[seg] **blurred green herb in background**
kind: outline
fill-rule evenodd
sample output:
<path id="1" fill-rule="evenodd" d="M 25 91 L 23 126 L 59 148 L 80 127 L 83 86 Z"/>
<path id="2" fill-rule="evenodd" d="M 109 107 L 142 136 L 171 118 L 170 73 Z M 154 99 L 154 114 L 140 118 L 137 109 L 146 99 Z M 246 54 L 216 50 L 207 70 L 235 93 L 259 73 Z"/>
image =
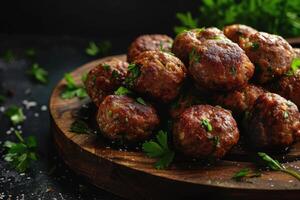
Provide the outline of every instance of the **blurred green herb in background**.
<path id="1" fill-rule="evenodd" d="M 231 0 L 203 0 L 194 18 L 190 12 L 184 13 L 177 13 L 176 16 L 180 22 L 180 26 L 175 26 L 174 30 L 177 34 L 185 30 L 200 27 L 207 27 L 214 26 L 220 28 L 235 23 L 243 24 L 254 27 L 258 30 L 281 35 L 287 37 L 300 36 L 300 1 L 296 0 L 247 0 L 243 1 Z"/>

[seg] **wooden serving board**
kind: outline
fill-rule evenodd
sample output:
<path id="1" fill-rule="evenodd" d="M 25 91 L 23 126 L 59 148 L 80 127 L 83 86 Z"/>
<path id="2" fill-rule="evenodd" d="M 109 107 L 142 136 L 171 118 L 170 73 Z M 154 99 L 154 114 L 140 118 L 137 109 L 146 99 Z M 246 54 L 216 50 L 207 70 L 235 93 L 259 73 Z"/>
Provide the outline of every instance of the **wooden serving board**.
<path id="1" fill-rule="evenodd" d="M 211 198 L 219 198 L 223 199 L 227 197 L 231 199 L 259 199 L 265 197 L 271 199 L 300 198 L 300 182 L 285 173 L 264 171 L 261 177 L 248 179 L 246 181 L 238 182 L 232 179 L 233 174 L 246 167 L 255 170 L 255 165 L 250 160 L 252 154 L 239 147 L 234 148 L 226 158 L 210 166 L 196 162 L 176 160 L 168 170 L 158 170 L 153 167 L 155 160 L 148 158 L 142 152 L 135 150 L 120 150 L 110 147 L 101 137 L 96 135 L 80 134 L 73 133 L 69 131 L 72 123 L 76 118 L 75 113 L 90 100 L 83 101 L 76 98 L 69 100 L 64 100 L 59 97 L 66 84 L 64 80 L 61 80 L 54 89 L 50 101 L 51 126 L 54 137 L 54 141 L 59 153 L 63 159 L 70 168 L 96 186 L 120 196 L 130 199 L 199 199 L 207 195 Z M 107 57 L 86 64 L 76 69 L 71 73 L 79 84 L 81 75 L 89 70 L 99 63 L 113 57 Z M 286 159 L 291 161 L 285 165 L 300 169 L 300 161 L 295 161 L 300 155 L 300 145 L 296 144 L 287 155 Z M 126 55 L 112 56 L 124 60 L 126 60 Z M 96 117 L 92 115 L 91 118 Z"/>

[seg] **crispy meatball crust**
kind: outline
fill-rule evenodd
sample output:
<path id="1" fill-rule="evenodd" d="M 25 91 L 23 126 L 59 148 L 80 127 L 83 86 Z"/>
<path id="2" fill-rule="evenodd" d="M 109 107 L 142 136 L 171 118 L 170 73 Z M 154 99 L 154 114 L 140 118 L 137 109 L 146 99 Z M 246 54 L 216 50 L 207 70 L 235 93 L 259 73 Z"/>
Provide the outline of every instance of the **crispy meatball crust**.
<path id="1" fill-rule="evenodd" d="M 173 127 L 173 139 L 175 148 L 186 156 L 194 158 L 203 158 L 211 156 L 218 158 L 222 157 L 230 150 L 233 145 L 237 144 L 239 137 L 239 131 L 236 122 L 233 118 L 230 112 L 224 109 L 219 107 L 215 107 L 208 105 L 197 105 L 189 108 L 184 111 L 180 116 L 175 123 Z M 211 129 L 204 125 L 206 121 L 211 125 Z"/>
<path id="2" fill-rule="evenodd" d="M 250 35 L 249 39 L 243 41 L 240 45 L 245 51 L 250 60 L 254 63 L 255 67 L 255 73 L 254 78 L 258 83 L 263 84 L 268 82 L 285 74 L 290 68 L 291 62 L 294 57 L 294 52 L 292 48 L 286 40 L 279 36 L 266 33 L 262 32 L 257 32 L 257 33 Z"/>
<path id="3" fill-rule="evenodd" d="M 95 67 L 88 73 L 87 78 L 85 82 L 85 86 L 88 94 L 93 102 L 98 106 L 107 95 L 113 94 L 114 90 L 116 90 L 122 83 L 125 79 L 127 73 L 128 63 L 114 58 L 114 59 L 109 60 L 101 63 L 99 65 Z"/>
<path id="4" fill-rule="evenodd" d="M 97 116 L 97 122 L 102 134 L 107 138 L 113 140 L 124 140 L 128 142 L 136 142 L 141 141 L 147 139 L 151 135 L 153 130 L 158 126 L 160 121 L 156 111 L 153 106 L 149 104 L 143 105 L 137 102 L 133 99 L 129 97 L 125 96 L 109 95 L 103 101 L 100 105 Z"/>
<path id="5" fill-rule="evenodd" d="M 272 93 L 265 93 L 258 97 L 252 109 L 246 118 L 245 128 L 245 132 L 249 142 L 251 145 L 253 147 L 261 149 L 279 149 L 287 147 L 294 143 L 300 135 L 300 115 L 297 106 L 293 103 L 276 94 Z"/>
<path id="6" fill-rule="evenodd" d="M 205 41 L 202 45 L 198 47 L 190 61 L 189 72 L 195 82 L 195 84 L 201 88 L 206 88 L 207 90 L 224 91 L 228 91 L 236 89 L 245 85 L 252 76 L 254 72 L 254 67 L 245 53 L 238 45 L 234 43 L 227 39 L 217 39 L 215 40 L 209 40 Z"/>
<path id="7" fill-rule="evenodd" d="M 239 24 L 232 24 L 234 25 L 225 26 L 223 29 L 223 31 L 224 35 L 232 41 L 236 43 L 241 43 L 239 42 L 245 38 L 249 38 L 250 35 L 255 33 L 258 31 L 250 27 L 245 25 Z"/>
<path id="8" fill-rule="evenodd" d="M 249 110 L 253 107 L 254 103 L 259 96 L 265 92 L 266 91 L 262 88 L 258 86 L 256 86 L 252 84 L 249 84 L 244 87 L 234 91 L 224 94 L 218 94 L 214 96 L 214 102 L 219 105 L 223 107 L 232 111 L 235 115 L 236 116 L 241 116 L 245 113 L 244 112 Z"/>
<path id="9" fill-rule="evenodd" d="M 182 84 L 186 76 L 186 69 L 184 64 L 176 57 L 164 52 L 158 51 L 147 51 L 142 53 L 135 59 L 133 63 L 139 68 L 139 75 L 133 82 L 132 88 L 136 91 L 140 93 L 146 94 L 156 99 L 166 103 L 176 98 L 179 93 Z M 132 76 L 132 72 L 128 72 L 128 77 Z"/>
<path id="10" fill-rule="evenodd" d="M 173 39 L 166 35 L 157 34 L 154 34 L 150 35 L 144 35 L 140 36 L 137 38 L 135 40 L 130 46 L 128 50 L 127 56 L 127 60 L 128 62 L 132 62 L 139 54 L 145 51 L 158 50 L 164 51 L 167 52 L 171 52 L 172 42 L 173 44 Z"/>
<path id="11" fill-rule="evenodd" d="M 271 84 L 271 91 L 280 95 L 287 99 L 292 101 L 293 102 L 299 107 L 300 107 L 300 70 L 296 70 L 295 74 L 290 75 L 286 75 L 282 77 L 277 81 Z"/>
<path id="12" fill-rule="evenodd" d="M 202 42 L 208 39 L 214 39 L 220 37 L 225 37 L 222 32 L 222 31 L 216 28 L 212 27 L 208 28 L 204 29 L 205 28 L 198 29 L 194 29 L 187 31 L 185 31 L 177 35 L 174 41 L 172 48 L 172 52 L 179 58 L 188 66 L 189 62 L 189 54 L 198 46 L 202 44 Z"/>

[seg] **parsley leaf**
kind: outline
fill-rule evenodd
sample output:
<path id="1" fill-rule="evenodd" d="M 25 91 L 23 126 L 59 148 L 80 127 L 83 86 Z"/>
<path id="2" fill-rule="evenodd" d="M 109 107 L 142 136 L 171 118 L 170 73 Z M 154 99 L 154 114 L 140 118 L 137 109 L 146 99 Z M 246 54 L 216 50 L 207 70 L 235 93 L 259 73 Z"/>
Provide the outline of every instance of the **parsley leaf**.
<path id="1" fill-rule="evenodd" d="M 294 58 L 292 61 L 290 70 L 286 73 L 286 75 L 291 76 L 295 75 L 295 73 L 296 73 L 299 68 L 300 70 L 300 58 Z"/>
<path id="2" fill-rule="evenodd" d="M 39 64 L 35 63 L 34 63 L 31 68 L 29 72 L 29 74 L 33 76 L 35 79 L 35 80 L 39 81 L 39 82 L 44 84 L 48 82 L 48 72 L 44 69 L 39 66 Z"/>
<path id="3" fill-rule="evenodd" d="M 210 132 L 214 129 L 213 128 L 211 124 L 208 119 L 202 119 L 200 122 L 200 123 L 206 130 L 206 131 Z"/>
<path id="4" fill-rule="evenodd" d="M 252 178 L 261 176 L 261 174 L 257 172 L 253 172 L 248 168 L 244 168 L 234 174 L 232 178 L 233 179 L 237 181 L 241 181 L 244 178 Z"/>
<path id="5" fill-rule="evenodd" d="M 116 95 L 126 95 L 132 93 L 130 90 L 125 87 L 121 86 L 113 93 Z"/>
<path id="6" fill-rule="evenodd" d="M 128 67 L 129 77 L 128 75 L 125 79 L 125 83 L 130 87 L 132 87 L 134 83 L 135 79 L 137 79 L 140 75 L 140 70 L 138 65 L 134 64 L 129 64 Z"/>
<path id="7" fill-rule="evenodd" d="M 101 42 L 97 44 L 93 41 L 89 42 L 89 44 L 85 51 L 87 55 L 94 56 L 98 55 L 99 56 L 103 56 L 109 53 L 111 49 L 111 43 L 109 41 L 105 40 L 106 41 L 101 41 Z"/>
<path id="8" fill-rule="evenodd" d="M 82 120 L 77 120 L 75 121 L 71 124 L 70 131 L 75 133 L 84 134 L 89 134 L 93 133 L 92 129 L 90 129 L 87 123 Z"/>
<path id="9" fill-rule="evenodd" d="M 25 119 L 25 116 L 24 116 L 22 108 L 18 107 L 13 105 L 14 106 L 11 106 L 6 110 L 5 115 L 9 117 L 11 122 L 15 125 L 22 123 Z"/>
<path id="10" fill-rule="evenodd" d="M 20 142 L 17 143 L 9 141 L 6 141 L 3 146 L 7 149 L 7 153 L 4 156 L 4 160 L 8 162 L 19 172 L 23 172 L 27 170 L 31 164 L 32 162 L 37 160 L 37 156 L 36 152 L 37 144 L 36 138 L 34 136 L 30 136 L 25 139 L 24 140 L 19 131 L 15 131 L 15 134 Z"/>
<path id="11" fill-rule="evenodd" d="M 137 102 L 141 104 L 146 106 L 147 105 L 145 101 L 140 97 L 139 96 L 136 100 Z"/>
<path id="12" fill-rule="evenodd" d="M 65 90 L 61 93 L 61 98 L 64 99 L 70 99 L 75 97 L 79 97 L 77 98 L 82 99 L 88 96 L 87 95 L 85 88 L 81 85 L 76 85 L 74 78 L 71 76 L 72 75 L 68 73 L 64 75 L 66 82 L 67 82 Z M 84 80 L 84 76 L 83 74 L 83 78 Z"/>
<path id="13" fill-rule="evenodd" d="M 167 132 L 160 130 L 156 136 L 156 141 L 151 140 L 143 143 L 142 148 L 146 155 L 152 158 L 156 158 L 158 159 L 156 163 L 155 162 L 155 167 L 158 169 L 164 169 L 168 167 L 170 165 L 174 158 L 175 154 L 169 147 L 168 142 L 168 136 Z"/>
<path id="14" fill-rule="evenodd" d="M 298 171 L 296 170 L 291 169 L 287 169 L 284 165 L 280 164 L 279 161 L 275 160 L 265 153 L 261 152 L 258 152 L 258 155 L 260 159 L 261 159 L 265 166 L 275 171 L 280 171 L 288 174 L 294 177 L 300 181 L 300 175 Z"/>
<path id="15" fill-rule="evenodd" d="M 110 69 L 110 65 L 106 64 L 103 64 L 102 67 L 105 71 L 109 71 Z"/>
<path id="16" fill-rule="evenodd" d="M 193 48 L 191 52 L 189 54 L 189 61 L 193 63 L 199 63 L 200 59 L 200 56 L 197 52 L 195 48 Z"/>
<path id="17" fill-rule="evenodd" d="M 190 12 L 186 12 L 188 13 L 178 13 L 176 14 L 176 18 L 181 22 L 182 26 L 175 26 L 174 29 L 175 33 L 178 34 L 179 34 L 185 30 L 197 28 L 198 24 L 198 20 L 195 18 L 193 18 Z"/>
<path id="18" fill-rule="evenodd" d="M 252 50 L 255 51 L 258 49 L 259 49 L 259 44 L 257 42 L 253 42 L 251 45 Z"/>

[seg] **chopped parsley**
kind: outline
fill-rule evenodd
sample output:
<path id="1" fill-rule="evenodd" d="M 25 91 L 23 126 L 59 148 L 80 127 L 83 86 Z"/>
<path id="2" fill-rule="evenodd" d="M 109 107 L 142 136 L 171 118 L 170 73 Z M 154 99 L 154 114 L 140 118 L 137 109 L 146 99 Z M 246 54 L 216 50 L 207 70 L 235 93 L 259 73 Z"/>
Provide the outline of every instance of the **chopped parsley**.
<path id="1" fill-rule="evenodd" d="M 286 120 L 289 116 L 289 112 L 288 111 L 284 111 L 283 116 Z"/>
<path id="2" fill-rule="evenodd" d="M 142 146 L 143 151 L 145 152 L 147 156 L 158 159 L 156 163 L 155 162 L 155 167 L 158 169 L 164 169 L 168 167 L 170 165 L 174 158 L 175 154 L 169 147 L 168 142 L 168 136 L 167 132 L 160 130 L 156 136 L 156 141 L 151 140 L 149 141 L 144 142 Z"/>
<path id="3" fill-rule="evenodd" d="M 271 169 L 272 170 L 276 171 L 280 171 L 288 174 L 294 177 L 300 181 L 300 175 L 298 171 L 296 170 L 286 168 L 285 166 L 281 164 L 276 160 L 275 160 L 265 153 L 261 152 L 258 152 L 258 155 L 261 160 L 265 166 Z"/>
<path id="4" fill-rule="evenodd" d="M 72 74 L 66 73 L 64 77 L 67 84 L 64 90 L 61 94 L 61 98 L 64 99 L 70 99 L 76 97 L 80 98 L 78 99 L 82 99 L 88 96 L 87 95 L 85 88 L 81 85 L 78 85 L 76 84 L 74 78 L 70 75 Z"/>
<path id="5" fill-rule="evenodd" d="M 237 70 L 235 66 L 231 66 L 230 71 L 230 73 L 234 76 L 237 74 Z"/>
<path id="6" fill-rule="evenodd" d="M 94 41 L 89 42 L 88 46 L 85 51 L 87 55 L 92 56 L 103 56 L 109 53 L 111 49 L 111 45 L 112 46 L 110 42 L 106 40 L 102 41 L 101 42 L 96 44 Z"/>
<path id="7" fill-rule="evenodd" d="M 132 93 L 130 90 L 125 87 L 121 86 L 113 93 L 116 95 L 126 95 Z"/>
<path id="8" fill-rule="evenodd" d="M 140 97 L 136 98 L 136 101 L 141 104 L 146 106 L 147 105 L 145 101 Z"/>
<path id="9" fill-rule="evenodd" d="M 116 70 L 113 70 L 112 73 L 112 78 L 117 79 L 118 79 L 120 75 L 119 74 Z"/>
<path id="10" fill-rule="evenodd" d="M 141 72 L 140 73 L 140 69 L 138 65 L 134 64 L 129 64 L 128 67 L 129 76 L 127 77 L 126 77 L 125 81 L 126 85 L 129 85 L 127 86 L 132 87 L 134 83 L 135 80 L 139 77 Z"/>
<path id="11" fill-rule="evenodd" d="M 12 106 L 11 106 L 6 110 L 5 115 L 9 117 L 10 121 L 15 125 L 22 123 L 25 119 L 25 116 L 24 116 L 22 108 L 14 105 Z"/>
<path id="12" fill-rule="evenodd" d="M 241 181 L 245 178 L 250 178 L 259 177 L 262 175 L 258 172 L 254 172 L 248 168 L 244 168 L 234 174 L 232 178 L 233 179 L 237 181 Z"/>
<path id="13" fill-rule="evenodd" d="M 213 129 L 212 125 L 211 124 L 208 119 L 202 119 L 200 122 L 201 125 L 205 128 L 207 132 L 211 132 Z"/>
<path id="14" fill-rule="evenodd" d="M 75 133 L 84 134 L 89 134 L 93 133 L 92 129 L 90 129 L 87 123 L 82 120 L 77 120 L 75 121 L 71 124 L 70 131 Z"/>
<path id="15" fill-rule="evenodd" d="M 193 48 L 191 52 L 189 54 L 189 61 L 193 63 L 199 63 L 200 59 L 200 54 L 199 56 L 195 48 Z"/>
<path id="16" fill-rule="evenodd" d="M 7 152 L 4 156 L 4 160 L 10 163 L 12 167 L 13 167 L 19 172 L 23 172 L 27 170 L 30 166 L 32 162 L 37 160 L 37 155 L 36 151 L 37 147 L 37 142 L 35 137 L 34 136 L 30 136 L 25 139 L 24 140 L 19 131 L 15 131 L 15 134 L 20 142 L 17 143 L 9 141 L 5 141 L 3 147 L 7 148 Z"/>
<path id="17" fill-rule="evenodd" d="M 39 66 L 39 64 L 35 63 L 34 63 L 28 73 L 33 77 L 34 77 L 35 80 L 39 81 L 39 82 L 44 84 L 48 82 L 48 72 L 46 70 Z"/>
<path id="18" fill-rule="evenodd" d="M 259 45 L 257 42 L 252 42 L 251 47 L 252 50 L 255 51 L 258 49 L 259 49 L 260 46 Z"/>
<path id="19" fill-rule="evenodd" d="M 111 69 L 110 65 L 106 64 L 103 64 L 102 67 L 105 71 L 110 71 L 110 67 Z"/>
<path id="20" fill-rule="evenodd" d="M 286 73 L 286 75 L 291 76 L 293 76 L 297 71 L 300 67 L 300 58 L 294 58 L 292 61 L 290 70 Z"/>

